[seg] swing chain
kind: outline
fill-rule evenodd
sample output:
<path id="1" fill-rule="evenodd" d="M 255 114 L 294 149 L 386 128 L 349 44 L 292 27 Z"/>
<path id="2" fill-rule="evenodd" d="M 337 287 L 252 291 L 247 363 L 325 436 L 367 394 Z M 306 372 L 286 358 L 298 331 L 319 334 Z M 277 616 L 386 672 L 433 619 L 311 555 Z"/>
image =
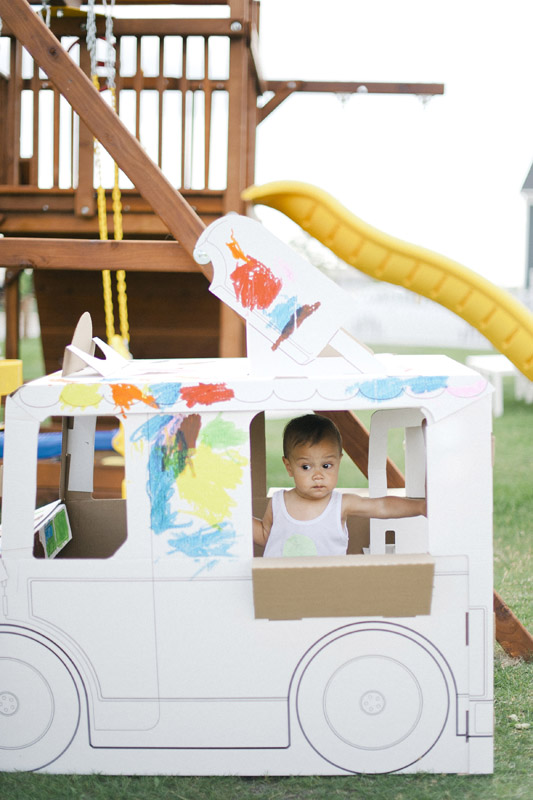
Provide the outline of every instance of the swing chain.
<path id="1" fill-rule="evenodd" d="M 42 0 L 42 6 L 40 10 L 41 14 L 42 15 L 46 25 L 50 29 L 51 13 L 51 9 L 50 0 Z"/>
<path id="2" fill-rule="evenodd" d="M 96 24 L 95 0 L 89 0 L 88 4 L 87 19 L 87 46 L 90 55 L 91 75 L 96 88 L 99 88 L 97 73 L 96 46 L 97 33 Z"/>
<path id="3" fill-rule="evenodd" d="M 126 351 L 130 340 L 127 304 L 126 275 L 125 270 L 117 270 L 117 295 L 120 330 L 120 337 L 115 332 L 111 271 L 103 269 L 102 276 L 107 341 L 118 350 Z M 106 45 L 106 55 L 105 59 L 107 87 L 110 91 L 113 110 L 117 112 L 115 74 L 116 76 L 112 10 L 114 6 L 114 0 L 109 4 L 104 0 L 106 15 L 105 35 Z M 98 177 L 97 202 L 100 239 L 108 240 L 106 194 L 102 182 L 101 154 L 100 143 L 94 138 L 95 170 Z M 96 44 L 97 36 L 95 9 L 95 0 L 90 0 L 87 19 L 87 45 L 90 55 L 92 81 L 96 89 L 100 91 L 100 84 L 97 72 Z M 112 193 L 112 201 L 114 228 L 114 239 L 120 241 L 123 237 L 121 194 L 119 184 L 119 167 L 114 161 L 114 181 Z"/>
<path id="4" fill-rule="evenodd" d="M 104 4 L 106 20 L 105 25 L 106 55 L 105 60 L 105 64 L 107 80 L 107 86 L 113 93 L 116 85 L 115 81 L 116 69 L 115 54 L 113 28 L 113 19 L 112 15 L 114 10 L 115 0 L 112 0 L 108 6 L 107 0 L 103 0 Z"/>

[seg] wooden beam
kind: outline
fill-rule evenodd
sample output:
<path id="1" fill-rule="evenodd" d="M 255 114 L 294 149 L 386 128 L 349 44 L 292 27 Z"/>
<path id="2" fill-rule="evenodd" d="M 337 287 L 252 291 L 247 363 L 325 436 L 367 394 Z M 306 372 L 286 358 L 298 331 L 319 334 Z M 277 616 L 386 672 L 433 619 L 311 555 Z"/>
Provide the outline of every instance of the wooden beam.
<path id="1" fill-rule="evenodd" d="M 82 3 L 82 0 L 54 0 L 54 6 L 59 7 L 69 6 L 70 7 L 79 9 Z M 30 5 L 37 5 L 42 6 L 43 4 L 41 0 L 29 0 Z"/>
<path id="2" fill-rule="evenodd" d="M 272 96 L 260 110 L 260 122 L 264 120 L 269 114 L 294 92 L 304 92 L 350 94 L 364 94 L 368 93 L 387 94 L 414 94 L 420 96 L 431 96 L 444 94 L 444 84 L 367 83 L 361 82 L 338 82 L 300 81 L 290 80 L 288 81 L 268 81 L 264 82 L 265 91 L 273 92 Z"/>
<path id="3" fill-rule="evenodd" d="M 270 99 L 266 103 L 266 104 L 259 109 L 259 122 L 261 122 L 286 99 L 293 93 L 299 90 L 300 82 L 294 81 L 287 81 L 280 89 L 276 90 Z"/>
<path id="4" fill-rule="evenodd" d="M 494 592 L 494 610 L 496 621 L 496 639 L 508 655 L 514 658 L 521 658 L 527 661 L 533 660 L 533 637 L 512 611 L 505 603 L 497 592 Z"/>
<path id="5" fill-rule="evenodd" d="M 361 82 L 317 81 L 293 81 L 299 84 L 298 91 L 305 92 L 351 94 L 355 93 L 400 94 L 411 94 L 425 96 L 444 95 L 444 84 L 409 83 L 387 82 Z M 281 91 L 290 81 L 266 81 L 266 90 L 274 92 Z"/>
<path id="6" fill-rule="evenodd" d="M 226 5 L 229 0 L 115 0 L 115 5 L 141 5 L 145 6 L 156 5 L 201 5 Z M 59 6 L 80 7 L 82 0 L 55 0 L 54 5 Z M 30 5 L 43 6 L 42 0 L 29 0 Z"/>
<path id="7" fill-rule="evenodd" d="M 96 270 L 108 269 L 112 271 L 121 269 L 144 272 L 199 272 L 200 268 L 177 241 L 168 241 L 124 240 L 114 241 L 38 238 L 0 238 L 0 266 L 14 269 L 27 268 L 37 269 Z"/>
<path id="8" fill-rule="evenodd" d="M 243 24 L 240 28 L 233 24 L 239 20 L 224 18 L 200 19 L 175 18 L 161 19 L 129 19 L 113 18 L 113 34 L 117 37 L 132 35 L 137 36 L 147 35 L 164 36 L 174 35 L 181 36 L 223 36 L 231 38 L 240 38 L 249 36 L 249 27 Z M 86 14 L 80 11 L 80 16 L 66 17 L 52 17 L 51 22 L 51 30 L 57 37 L 64 36 L 71 36 L 86 37 Z M 105 36 L 105 20 L 102 16 L 96 18 L 96 28 L 98 36 Z M 2 36 L 12 36 L 17 34 L 7 23 L 2 31 Z"/>
<path id="9" fill-rule="evenodd" d="M 74 62 L 42 20 L 31 8 L 25 0 L 0 0 L 0 15 L 35 60 L 124 172 L 130 179 L 165 223 L 174 237 L 181 242 L 186 251 L 192 256 L 196 241 L 206 226 L 148 156 L 141 145 L 101 97 L 88 78 Z M 208 264 L 200 268 L 210 281 L 213 275 L 212 265 Z"/>

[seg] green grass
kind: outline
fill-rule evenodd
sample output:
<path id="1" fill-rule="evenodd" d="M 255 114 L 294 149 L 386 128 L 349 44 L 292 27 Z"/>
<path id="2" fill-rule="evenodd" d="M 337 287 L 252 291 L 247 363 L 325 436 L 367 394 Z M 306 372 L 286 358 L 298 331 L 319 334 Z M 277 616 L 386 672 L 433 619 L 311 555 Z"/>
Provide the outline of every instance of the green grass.
<path id="1" fill-rule="evenodd" d="M 40 339 L 22 339 L 20 345 L 20 357 L 23 362 L 23 377 L 25 382 L 36 378 L 44 374 L 44 362 L 41 341 Z"/>
<path id="2" fill-rule="evenodd" d="M 200 800 L 206 798 L 221 800 L 333 800 L 340 797 L 355 800 L 473 800 L 527 800 L 533 796 L 532 764 L 533 760 L 533 664 L 511 659 L 497 645 L 495 649 L 495 770 L 492 776 L 420 775 L 349 776 L 345 777 L 225 778 L 85 776 L 62 776 L 0 773 L 0 797 L 4 800 L 109 800 Z M 514 401 L 511 384 L 507 382 L 505 389 L 505 415 L 494 421 L 496 444 L 494 486 L 495 587 L 529 630 L 533 630 L 533 606 L 531 602 L 533 566 L 531 553 L 533 490 L 533 407 Z M 282 420 L 274 420 L 268 424 L 269 453 L 268 472 L 270 485 L 287 485 L 280 449 Z M 364 485 L 358 472 L 345 457 L 341 485 Z M 400 460 L 402 445 L 399 441 L 392 444 L 392 456 Z M 532 727 L 526 730 L 516 729 L 516 723 L 529 722 Z M 463 361 L 466 352 L 454 351 L 453 356 Z"/>

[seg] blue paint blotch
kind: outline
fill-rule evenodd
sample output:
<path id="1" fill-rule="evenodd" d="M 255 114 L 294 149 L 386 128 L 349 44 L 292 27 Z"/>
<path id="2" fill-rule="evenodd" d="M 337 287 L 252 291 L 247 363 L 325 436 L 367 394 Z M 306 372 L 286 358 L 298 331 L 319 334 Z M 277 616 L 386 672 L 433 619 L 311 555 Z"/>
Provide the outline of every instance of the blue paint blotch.
<path id="1" fill-rule="evenodd" d="M 189 532 L 185 531 L 179 535 L 168 540 L 171 555 L 178 552 L 193 558 L 207 557 L 212 558 L 231 556 L 230 549 L 235 542 L 236 532 L 232 524 L 227 521 L 218 526 L 208 526 Z"/>
<path id="2" fill-rule="evenodd" d="M 358 391 L 365 397 L 373 401 L 383 402 L 400 397 L 407 389 L 418 395 L 430 393 L 446 388 L 448 379 L 444 376 L 418 376 L 410 378 L 399 378 L 395 377 L 379 378 L 358 384 L 353 384 L 346 389 L 346 395 L 352 395 Z"/>
<path id="3" fill-rule="evenodd" d="M 298 306 L 298 299 L 296 296 L 286 297 L 278 299 L 274 307 L 266 315 L 269 321 L 269 326 L 280 332 L 296 317 Z"/>
<path id="4" fill-rule="evenodd" d="M 180 397 L 182 383 L 160 383 L 149 386 L 149 391 L 154 398 L 159 408 L 165 409 L 173 407 Z"/>

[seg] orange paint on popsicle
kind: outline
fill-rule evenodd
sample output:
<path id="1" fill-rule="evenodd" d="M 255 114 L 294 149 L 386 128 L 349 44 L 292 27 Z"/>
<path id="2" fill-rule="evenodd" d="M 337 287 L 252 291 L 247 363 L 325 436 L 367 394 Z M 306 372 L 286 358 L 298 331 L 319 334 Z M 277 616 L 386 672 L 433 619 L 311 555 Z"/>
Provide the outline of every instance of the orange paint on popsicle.
<path id="1" fill-rule="evenodd" d="M 153 396 L 144 394 L 137 386 L 130 384 L 115 384 L 111 386 L 113 399 L 114 403 L 119 407 L 123 416 L 125 416 L 125 412 L 130 409 L 134 402 L 139 401 L 158 409 L 157 402 Z"/>

